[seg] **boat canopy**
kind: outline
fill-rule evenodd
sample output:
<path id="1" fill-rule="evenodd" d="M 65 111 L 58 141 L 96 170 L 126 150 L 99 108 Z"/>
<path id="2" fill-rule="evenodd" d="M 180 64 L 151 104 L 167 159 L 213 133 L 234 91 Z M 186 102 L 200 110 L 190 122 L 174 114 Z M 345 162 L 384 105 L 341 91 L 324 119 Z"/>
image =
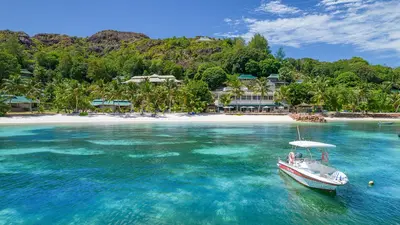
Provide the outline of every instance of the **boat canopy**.
<path id="1" fill-rule="evenodd" d="M 289 144 L 297 147 L 308 148 L 335 148 L 336 146 L 331 144 L 321 143 L 322 142 L 306 141 L 292 141 L 294 142 L 289 142 Z"/>

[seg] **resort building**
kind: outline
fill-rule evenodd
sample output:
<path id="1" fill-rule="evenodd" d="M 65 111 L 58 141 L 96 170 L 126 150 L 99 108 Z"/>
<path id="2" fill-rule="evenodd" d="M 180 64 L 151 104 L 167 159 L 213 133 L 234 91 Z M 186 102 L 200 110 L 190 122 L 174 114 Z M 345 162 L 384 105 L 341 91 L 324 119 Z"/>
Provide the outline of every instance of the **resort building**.
<path id="1" fill-rule="evenodd" d="M 131 83 L 129 82 L 139 83 L 143 82 L 147 80 L 152 83 L 154 84 L 163 83 L 168 80 L 171 80 L 175 82 L 176 83 L 180 83 L 182 82 L 178 80 L 172 75 L 162 75 L 152 74 L 154 75 L 146 76 L 134 76 L 129 80 L 123 83 Z"/>
<path id="2" fill-rule="evenodd" d="M 6 100 L 4 102 L 10 105 L 11 109 L 11 112 L 25 112 L 30 111 L 32 105 L 32 110 L 37 110 L 38 104 L 39 102 L 35 100 L 30 99 L 24 96 L 2 95 L 4 96 L 1 96 L 6 98 Z"/>
<path id="3" fill-rule="evenodd" d="M 214 40 L 208 37 L 200 37 L 196 40 L 199 42 L 209 42 Z"/>
<path id="4" fill-rule="evenodd" d="M 269 91 L 265 96 L 261 97 L 261 94 L 253 92 L 245 86 L 250 83 L 255 81 L 256 77 L 251 75 L 245 74 L 241 74 L 239 77 L 243 84 L 242 91 L 244 92 L 242 96 L 239 97 L 233 96 L 229 105 L 223 105 L 220 99 L 221 96 L 229 94 L 231 89 L 227 87 L 217 90 L 213 92 L 215 99 L 215 106 L 221 111 L 236 110 L 237 105 L 240 111 L 245 112 L 257 112 L 259 108 L 261 99 L 261 110 L 264 112 L 289 112 L 289 105 L 282 103 L 276 103 L 274 99 L 274 95 L 276 90 L 282 85 L 286 84 L 286 82 L 280 81 L 279 76 L 273 74 L 266 78 L 268 79 Z"/>
<path id="5" fill-rule="evenodd" d="M 91 102 L 91 105 L 99 109 L 111 109 L 112 111 L 116 111 L 118 108 L 125 109 L 131 108 L 131 102 L 127 100 L 121 100 L 105 101 L 101 99 L 95 99 L 95 100 Z"/>

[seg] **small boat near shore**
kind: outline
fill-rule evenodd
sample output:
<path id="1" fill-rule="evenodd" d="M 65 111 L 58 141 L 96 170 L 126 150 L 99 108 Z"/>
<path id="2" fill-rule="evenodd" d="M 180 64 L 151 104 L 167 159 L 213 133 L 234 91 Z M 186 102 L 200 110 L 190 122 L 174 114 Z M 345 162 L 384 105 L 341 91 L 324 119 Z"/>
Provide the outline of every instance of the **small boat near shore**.
<path id="1" fill-rule="evenodd" d="M 329 160 L 327 151 L 324 149 L 331 148 L 335 148 L 335 145 L 311 141 L 300 140 L 288 143 L 294 147 L 285 160 L 278 159 L 278 164 L 279 169 L 300 183 L 308 187 L 322 190 L 335 191 L 338 186 L 342 186 L 348 184 L 348 178 L 344 173 L 328 165 Z M 318 149 L 322 155 L 320 160 L 318 160 L 311 155 L 311 149 Z M 301 152 L 295 152 L 299 149 L 305 150 L 309 153 L 309 157 L 304 157 Z"/>

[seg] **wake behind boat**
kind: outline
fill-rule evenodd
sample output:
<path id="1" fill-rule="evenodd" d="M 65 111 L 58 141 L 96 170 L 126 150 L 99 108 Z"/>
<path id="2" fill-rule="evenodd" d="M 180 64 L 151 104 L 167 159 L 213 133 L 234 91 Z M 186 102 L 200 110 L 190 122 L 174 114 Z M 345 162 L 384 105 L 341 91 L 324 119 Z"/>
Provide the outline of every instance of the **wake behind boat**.
<path id="1" fill-rule="evenodd" d="M 348 179 L 345 174 L 332 167 L 325 165 L 329 162 L 328 153 L 324 149 L 329 148 L 333 148 L 337 147 L 334 145 L 318 142 L 300 140 L 288 143 L 293 146 L 293 150 L 289 153 L 286 161 L 278 159 L 278 168 L 300 183 L 308 187 L 324 190 L 335 191 L 337 187 L 348 183 Z M 318 149 L 322 154 L 321 160 L 314 159 L 311 153 L 311 149 Z M 295 151 L 299 148 L 304 149 L 309 153 L 310 157 L 303 157 L 302 153 Z"/>

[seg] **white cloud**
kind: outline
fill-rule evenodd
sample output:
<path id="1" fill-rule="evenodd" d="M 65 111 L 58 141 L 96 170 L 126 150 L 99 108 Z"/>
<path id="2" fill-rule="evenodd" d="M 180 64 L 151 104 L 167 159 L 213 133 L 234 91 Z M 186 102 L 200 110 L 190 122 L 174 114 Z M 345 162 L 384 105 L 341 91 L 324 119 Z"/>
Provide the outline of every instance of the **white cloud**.
<path id="1" fill-rule="evenodd" d="M 329 6 L 342 4 L 353 3 L 360 3 L 363 1 L 361 0 L 322 0 L 321 3 L 322 5 Z"/>
<path id="2" fill-rule="evenodd" d="M 237 19 L 238 20 L 234 20 L 230 18 L 226 18 L 225 17 L 224 22 L 231 26 L 235 26 L 239 25 L 242 21 Z"/>
<path id="3" fill-rule="evenodd" d="M 256 11 L 262 11 L 274 14 L 282 15 L 283 14 L 295 14 L 301 12 L 301 10 L 295 7 L 291 7 L 283 4 L 281 1 L 282 0 L 275 0 L 267 3 L 262 3 L 261 6 L 256 9 Z"/>
<path id="4" fill-rule="evenodd" d="M 363 51 L 386 51 L 395 52 L 400 56 L 400 1 L 396 0 L 365 1 L 360 6 L 358 0 L 322 0 L 323 4 L 327 6 L 332 5 L 343 4 L 342 9 L 331 12 L 327 11 L 324 13 L 319 12 L 295 17 L 263 20 L 259 19 L 255 19 L 247 23 L 245 32 L 239 33 L 230 33 L 221 36 L 241 36 L 249 40 L 256 33 L 260 33 L 266 37 L 271 44 L 299 47 L 309 44 L 321 43 L 332 44 L 350 44 Z"/>
<path id="5" fill-rule="evenodd" d="M 232 22 L 232 19 L 228 18 L 226 18 L 225 17 L 224 22 L 228 23 Z"/>

